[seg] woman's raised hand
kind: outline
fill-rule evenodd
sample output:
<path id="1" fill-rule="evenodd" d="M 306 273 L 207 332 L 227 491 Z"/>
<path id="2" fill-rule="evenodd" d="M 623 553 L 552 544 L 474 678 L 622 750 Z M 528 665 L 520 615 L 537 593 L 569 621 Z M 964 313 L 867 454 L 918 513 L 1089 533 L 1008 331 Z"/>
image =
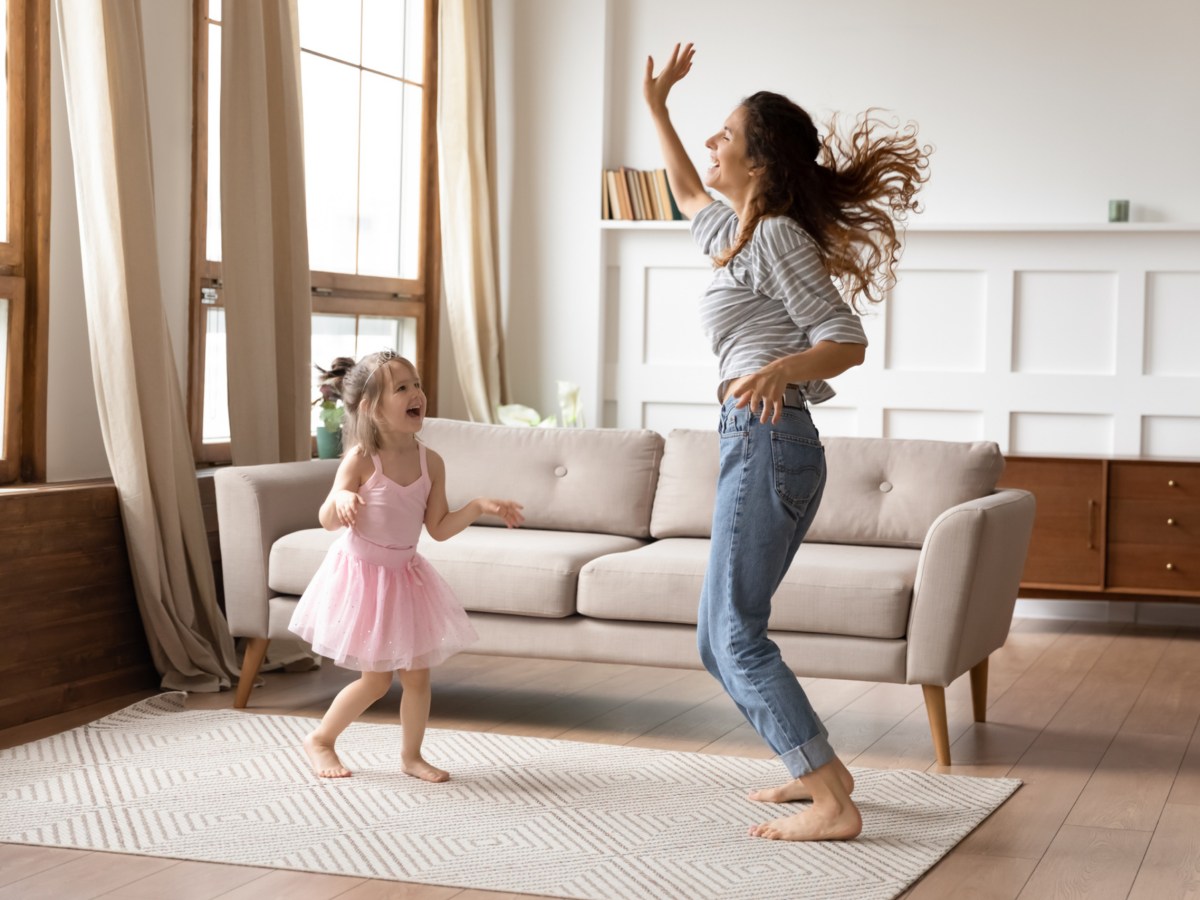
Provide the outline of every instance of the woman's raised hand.
<path id="1" fill-rule="evenodd" d="M 666 100 L 671 88 L 690 71 L 694 54 L 693 44 L 688 43 L 684 45 L 676 44 L 659 74 L 655 77 L 653 69 L 654 62 L 652 57 L 647 57 L 643 87 L 645 100 L 653 111 L 665 108 Z"/>

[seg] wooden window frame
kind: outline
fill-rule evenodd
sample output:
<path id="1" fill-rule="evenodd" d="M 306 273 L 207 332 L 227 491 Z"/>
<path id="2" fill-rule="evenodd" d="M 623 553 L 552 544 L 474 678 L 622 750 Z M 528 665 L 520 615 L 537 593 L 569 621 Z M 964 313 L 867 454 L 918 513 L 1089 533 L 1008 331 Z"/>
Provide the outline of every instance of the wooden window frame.
<path id="1" fill-rule="evenodd" d="M 0 483 L 46 480 L 46 436 L 48 291 L 45 270 L 48 259 L 50 180 L 49 46 L 50 0 L 7 0 L 8 114 L 8 180 L 7 241 L 0 243 L 0 293 L 9 303 L 6 390 L 0 415 L 4 415 L 4 445 L 0 450 Z"/>
<path id="2" fill-rule="evenodd" d="M 428 398 L 429 415 L 436 415 L 441 276 L 436 124 L 438 0 L 426 0 L 422 126 L 421 142 L 424 164 L 420 203 L 419 274 L 415 280 L 317 271 L 311 271 L 312 313 L 373 315 L 416 318 L 417 342 L 422 383 Z M 221 288 L 221 265 L 206 259 L 208 174 L 208 0 L 193 0 L 193 132 L 191 261 L 190 268 L 188 372 L 188 420 L 195 459 L 198 463 L 221 464 L 232 461 L 230 443 L 203 443 L 204 374 L 206 310 L 213 305 L 203 303 L 203 291 Z"/>

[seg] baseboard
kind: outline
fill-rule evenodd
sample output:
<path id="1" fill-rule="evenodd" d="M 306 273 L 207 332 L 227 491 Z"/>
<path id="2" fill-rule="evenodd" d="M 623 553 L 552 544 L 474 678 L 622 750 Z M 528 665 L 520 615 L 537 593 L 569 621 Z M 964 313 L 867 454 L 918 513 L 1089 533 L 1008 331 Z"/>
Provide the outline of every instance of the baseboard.
<path id="1" fill-rule="evenodd" d="M 1015 617 L 1078 620 L 1192 627 L 1200 628 L 1200 604 L 1184 603 L 1161 603 L 1141 601 L 1095 600 L 1068 600 L 1027 598 L 1017 600 L 1014 612 Z"/>

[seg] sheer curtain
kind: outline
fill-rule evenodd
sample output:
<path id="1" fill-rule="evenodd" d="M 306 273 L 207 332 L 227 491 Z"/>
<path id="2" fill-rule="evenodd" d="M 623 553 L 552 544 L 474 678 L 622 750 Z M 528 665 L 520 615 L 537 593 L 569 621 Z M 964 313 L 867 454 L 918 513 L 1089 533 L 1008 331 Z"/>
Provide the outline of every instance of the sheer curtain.
<path id="1" fill-rule="evenodd" d="M 240 0 L 223 4 L 221 83 L 221 170 L 222 274 L 227 324 L 229 407 L 232 459 L 236 466 L 310 459 L 310 406 L 312 398 L 310 273 L 308 256 L 297 8 L 295 0 Z"/>
<path id="2" fill-rule="evenodd" d="M 494 423 L 496 407 L 507 400 L 497 261 L 494 95 L 492 64 L 491 6 L 489 0 L 441 0 L 439 5 L 438 106 L 438 161 L 444 295 L 458 376 L 472 421 Z"/>
<path id="3" fill-rule="evenodd" d="M 152 656 L 165 688 L 207 692 L 229 686 L 235 666 L 232 641 L 218 605 L 181 392 L 163 307 L 157 260 L 154 199 L 140 6 L 137 2 L 55 0 L 64 74 L 67 115 L 73 153 L 91 361 L 105 449 L 119 496 L 134 585 Z"/>

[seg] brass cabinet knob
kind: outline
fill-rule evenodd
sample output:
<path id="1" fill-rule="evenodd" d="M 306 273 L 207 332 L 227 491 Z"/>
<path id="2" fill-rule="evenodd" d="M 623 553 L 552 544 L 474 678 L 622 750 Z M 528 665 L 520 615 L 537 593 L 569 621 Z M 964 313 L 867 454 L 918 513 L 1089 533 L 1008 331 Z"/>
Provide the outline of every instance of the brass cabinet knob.
<path id="1" fill-rule="evenodd" d="M 1176 522 L 1174 518 L 1168 518 L 1165 523 L 1169 526 L 1173 526 L 1177 523 Z"/>
<path id="2" fill-rule="evenodd" d="M 1175 567 L 1174 567 L 1173 563 L 1167 563 L 1165 568 L 1169 571 L 1173 571 Z"/>
<path id="3" fill-rule="evenodd" d="M 1168 479 L 1167 483 L 1169 487 L 1173 487 L 1177 486 L 1176 480 L 1172 479 Z"/>

